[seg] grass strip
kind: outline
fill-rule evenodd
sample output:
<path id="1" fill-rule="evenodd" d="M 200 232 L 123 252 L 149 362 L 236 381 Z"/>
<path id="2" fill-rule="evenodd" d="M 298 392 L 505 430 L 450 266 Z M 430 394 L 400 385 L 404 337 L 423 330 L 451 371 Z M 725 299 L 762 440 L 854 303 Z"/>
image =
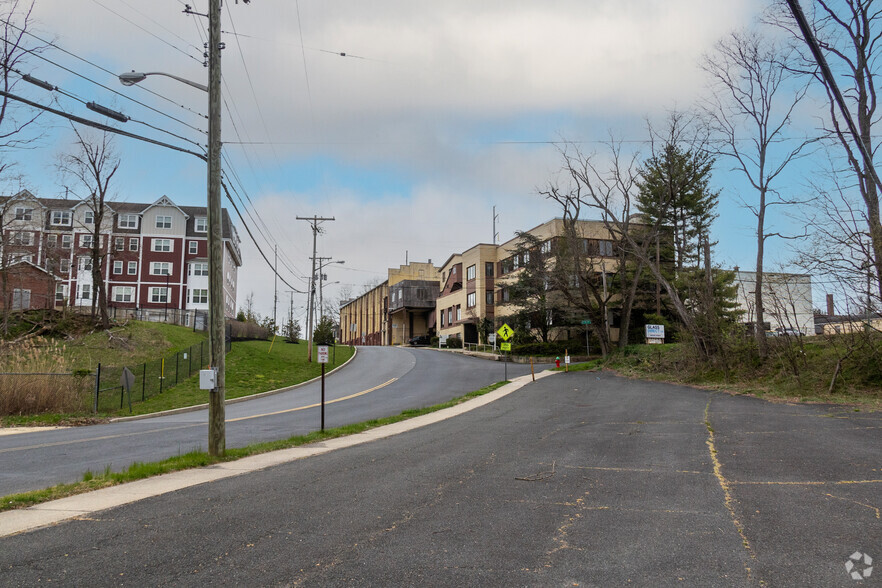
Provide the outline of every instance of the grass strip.
<path id="1" fill-rule="evenodd" d="M 421 408 L 406 410 L 396 415 L 292 437 L 282 440 L 258 443 L 239 448 L 228 449 L 224 457 L 214 457 L 205 452 L 196 451 L 155 462 L 147 463 L 135 462 L 122 472 L 111 472 L 109 468 L 100 473 L 84 472 L 82 481 L 56 485 L 46 489 L 9 495 L 0 498 L 0 512 L 27 507 L 62 498 L 167 473 L 232 461 L 250 456 L 355 434 L 371 429 L 395 423 L 454 406 L 497 389 L 509 382 L 501 381 L 443 403 Z"/>

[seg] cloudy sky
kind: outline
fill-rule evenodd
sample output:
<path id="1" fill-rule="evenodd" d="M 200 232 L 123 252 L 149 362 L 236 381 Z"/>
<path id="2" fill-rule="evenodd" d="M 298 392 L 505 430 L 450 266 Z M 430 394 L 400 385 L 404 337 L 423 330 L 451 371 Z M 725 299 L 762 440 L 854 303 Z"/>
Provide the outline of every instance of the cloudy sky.
<path id="1" fill-rule="evenodd" d="M 549 0 L 545 1 L 301 0 L 255 0 L 249 4 L 226 0 L 223 7 L 224 167 L 257 243 L 269 256 L 278 244 L 280 273 L 294 288 L 305 289 L 311 251 L 310 227 L 295 216 L 334 216 L 319 239 L 319 255 L 346 262 L 329 269 L 328 297 L 333 299 L 344 285 L 359 294 L 367 282 L 383 280 L 385 269 L 412 260 L 442 262 L 451 254 L 492 239 L 492 207 L 496 205 L 501 242 L 560 213 L 536 192 L 558 174 L 561 163 L 556 140 L 578 141 L 584 151 L 600 150 L 611 129 L 637 150 L 645 149 L 645 119 L 660 121 L 671 108 L 689 108 L 708 86 L 698 60 L 730 29 L 749 26 L 765 4 L 759 0 Z M 181 0 L 36 0 L 32 32 L 54 44 L 29 62 L 30 73 L 64 90 L 51 93 L 21 82 L 16 90 L 42 103 L 101 121 L 81 103 L 94 101 L 129 115 L 126 130 L 198 151 L 205 141 L 206 94 L 157 75 L 134 87 L 121 87 L 114 74 L 126 71 L 163 71 L 205 83 L 208 71 L 202 65 L 206 18 L 184 14 Z M 120 137 L 114 142 L 123 162 L 115 187 L 118 200 L 151 202 L 163 195 L 188 206 L 205 204 L 205 164 L 193 157 Z M 42 118 L 37 147 L 11 154 L 25 177 L 24 184 L 40 196 L 57 197 L 65 193 L 53 163 L 72 140 L 68 122 L 48 114 Z M 718 223 L 718 263 L 753 268 L 752 216 L 736 204 L 741 181 L 722 164 L 714 175 L 726 223 Z M 258 312 L 272 314 L 273 276 L 240 223 L 245 262 L 239 278 L 240 303 L 253 291 Z M 206 12 L 208 0 L 188 0 L 195 12 Z M 306 295 L 294 294 L 294 304 L 301 315 Z M 281 294 L 280 314 L 287 309 L 288 294 Z M 44 44 L 35 37 L 26 37 L 25 44 Z"/>

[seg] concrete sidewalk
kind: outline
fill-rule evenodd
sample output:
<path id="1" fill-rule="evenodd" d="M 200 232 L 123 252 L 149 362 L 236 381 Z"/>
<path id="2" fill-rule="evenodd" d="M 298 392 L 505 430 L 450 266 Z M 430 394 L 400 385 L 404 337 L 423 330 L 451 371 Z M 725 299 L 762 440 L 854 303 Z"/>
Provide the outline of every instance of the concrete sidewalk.
<path id="1" fill-rule="evenodd" d="M 532 381 L 531 376 L 527 375 L 515 379 L 499 389 L 455 406 L 417 417 L 352 435 L 303 446 L 256 455 L 234 461 L 171 473 L 48 502 L 24 509 L 14 510 L 0 513 L 0 538 L 33 530 L 68 520 L 87 516 L 96 512 L 197 485 L 261 470 L 282 464 L 396 435 L 438 422 L 470 411 L 490 403 L 519 389 Z M 544 371 L 535 375 L 536 380 L 559 372 Z"/>

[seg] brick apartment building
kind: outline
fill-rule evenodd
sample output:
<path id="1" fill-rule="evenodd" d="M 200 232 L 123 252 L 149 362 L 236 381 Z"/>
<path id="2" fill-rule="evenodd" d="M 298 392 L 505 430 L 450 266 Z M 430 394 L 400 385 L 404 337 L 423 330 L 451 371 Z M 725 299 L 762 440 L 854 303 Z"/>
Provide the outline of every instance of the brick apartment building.
<path id="1" fill-rule="evenodd" d="M 177 206 L 167 195 L 152 203 L 109 202 L 101 225 L 99 245 L 103 261 L 102 274 L 110 307 L 159 313 L 174 309 L 208 311 L 208 228 L 206 207 Z M 33 284 L 36 279 L 33 269 L 44 271 L 43 285 L 54 278 L 53 306 L 92 306 L 92 266 L 91 253 L 95 215 L 86 201 L 38 198 L 25 189 L 13 196 L 0 198 L 0 270 L 11 276 L 14 268 L 29 267 Z M 225 208 L 222 213 L 223 243 L 223 278 L 225 316 L 235 316 L 238 269 L 241 265 L 240 240 Z M 7 295 L 13 307 L 27 308 L 44 307 L 33 289 L 20 287 L 16 298 L 15 287 L 8 289 Z"/>

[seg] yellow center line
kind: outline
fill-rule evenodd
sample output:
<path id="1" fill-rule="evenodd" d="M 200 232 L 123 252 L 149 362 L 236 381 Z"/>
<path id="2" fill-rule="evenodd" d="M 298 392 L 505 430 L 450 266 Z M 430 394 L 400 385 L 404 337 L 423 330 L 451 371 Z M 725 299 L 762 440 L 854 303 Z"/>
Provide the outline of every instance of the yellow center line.
<path id="1" fill-rule="evenodd" d="M 226 422 L 234 422 L 282 414 L 309 409 L 322 406 L 320 402 L 313 404 L 287 409 L 266 413 L 248 416 L 231 419 L 227 419 Z M 356 393 L 333 400 L 326 401 L 325 404 L 331 404 L 355 398 L 364 395 L 382 388 L 396 381 L 399 378 L 392 378 L 386 382 L 369 389 Z"/>
<path id="2" fill-rule="evenodd" d="M 0 449 L 0 454 L 5 453 L 77 444 L 121 438 L 159 433 L 181 429 L 206 426 L 204 423 L 189 423 L 176 426 L 110 435 L 73 440 L 58 441 L 32 445 Z M 263 417 L 304 410 L 321 406 L 321 402 L 310 405 L 250 416 L 227 419 L 226 422 L 234 422 Z M 372 388 L 327 402 L 325 404 L 331 404 L 355 398 L 380 389 L 396 381 L 399 378 L 392 378 L 386 382 Z"/>

